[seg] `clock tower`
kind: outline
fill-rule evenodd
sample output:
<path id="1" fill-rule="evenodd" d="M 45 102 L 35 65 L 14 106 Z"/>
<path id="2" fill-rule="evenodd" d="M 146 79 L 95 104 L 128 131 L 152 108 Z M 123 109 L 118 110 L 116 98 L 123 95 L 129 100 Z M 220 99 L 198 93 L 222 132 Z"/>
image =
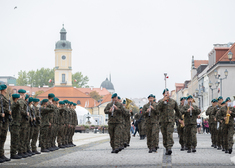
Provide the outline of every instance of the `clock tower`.
<path id="1" fill-rule="evenodd" d="M 71 46 L 71 42 L 67 41 L 66 38 L 66 31 L 64 28 L 64 24 L 63 27 L 60 32 L 60 39 L 57 43 L 56 41 L 55 50 L 55 76 L 54 74 L 55 87 L 59 87 L 63 86 L 68 87 L 72 87 L 72 62 L 71 53 L 72 51 Z"/>

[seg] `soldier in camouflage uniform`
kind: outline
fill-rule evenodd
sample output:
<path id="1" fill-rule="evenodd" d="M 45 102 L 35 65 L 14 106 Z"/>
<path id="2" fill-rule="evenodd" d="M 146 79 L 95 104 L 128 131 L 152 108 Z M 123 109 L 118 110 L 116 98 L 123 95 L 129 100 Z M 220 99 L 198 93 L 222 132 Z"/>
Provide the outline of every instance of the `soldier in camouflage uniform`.
<path id="1" fill-rule="evenodd" d="M 141 113 L 138 113 L 135 119 L 136 119 L 138 123 L 138 127 L 140 136 L 140 140 L 144 140 L 145 138 L 145 133 L 146 135 L 145 128 L 145 120 L 143 116 L 142 109 L 141 107 L 140 112 Z"/>
<path id="2" fill-rule="evenodd" d="M 48 139 L 48 132 L 50 126 L 51 128 L 50 118 L 48 117 L 52 116 L 50 114 L 54 112 L 55 109 L 53 105 L 52 107 L 52 102 L 49 102 L 48 99 L 43 99 L 42 102 L 42 106 L 43 106 L 41 110 L 41 127 L 40 131 L 41 141 L 41 152 L 49 152 L 51 151 L 47 149 L 49 140 Z"/>
<path id="3" fill-rule="evenodd" d="M 185 131 L 185 126 L 179 123 L 178 120 L 179 118 L 176 117 L 177 123 L 178 123 L 177 128 L 179 138 L 179 142 L 181 146 L 181 151 L 184 151 L 185 145 L 186 147 L 186 143 L 185 134 L 186 134 Z M 184 103 L 186 99 L 187 98 L 183 97 L 180 99 L 180 103 L 179 108 L 182 114 L 183 106 L 184 108 Z M 183 119 L 183 116 L 182 117 Z"/>
<path id="4" fill-rule="evenodd" d="M 73 146 L 70 141 L 71 141 L 72 136 L 73 124 L 74 120 L 73 122 L 73 110 L 72 105 L 73 107 L 73 102 L 70 102 L 69 105 L 69 121 L 68 136 L 68 147 L 73 147 Z"/>
<path id="5" fill-rule="evenodd" d="M 53 151 L 56 149 L 52 147 L 53 132 L 54 126 L 54 115 L 55 111 L 52 112 L 48 114 L 49 116 L 48 115 L 49 119 L 49 125 L 47 139 L 47 149 L 51 151 Z M 48 105 L 47 107 L 55 109 L 55 106 L 54 106 L 52 101 L 55 96 L 53 93 L 49 93 L 48 96 Z"/>
<path id="6" fill-rule="evenodd" d="M 5 98 L 7 91 L 7 86 L 5 85 L 1 85 L 0 92 L 1 92 L 0 97 L 1 103 L 0 101 L 1 107 L 1 113 L 5 113 L 5 116 L 1 118 L 2 122 L 2 127 L 0 127 L 1 131 L 0 132 L 1 133 L 0 136 L 0 160 L 1 158 L 0 162 L 10 161 L 10 159 L 6 157 L 5 158 L 4 151 L 4 146 L 6 139 L 8 129 L 9 125 L 9 115 L 11 115 L 11 111 L 9 111 L 9 103 L 6 97 Z"/>
<path id="7" fill-rule="evenodd" d="M 197 140 L 196 136 L 197 130 L 197 119 L 200 112 L 199 108 L 195 105 L 193 105 L 193 98 L 190 94 L 187 98 L 188 104 L 184 106 L 182 112 L 184 115 L 184 120 L 186 136 L 186 145 L 188 149 L 187 153 L 196 152 Z M 191 149 L 192 147 L 192 151 Z"/>
<path id="8" fill-rule="evenodd" d="M 55 108 L 55 110 L 53 114 L 53 123 L 52 134 L 52 138 L 51 145 L 53 149 L 57 150 L 60 148 L 58 147 L 57 147 L 55 143 L 57 135 L 58 135 L 58 129 L 59 131 L 58 124 L 59 110 L 58 105 L 59 99 L 56 97 L 55 96 L 52 100 L 53 104 Z"/>
<path id="9" fill-rule="evenodd" d="M 76 112 L 75 108 L 76 109 L 77 104 L 75 103 L 74 102 L 72 107 L 73 109 L 73 130 L 72 130 L 71 143 L 70 141 L 71 145 L 75 146 L 77 145 L 73 144 L 73 138 L 75 131 L 75 129 L 78 124 L 77 116 Z"/>
<path id="10" fill-rule="evenodd" d="M 221 104 L 220 109 L 217 113 L 216 116 L 217 121 L 219 121 L 220 122 L 219 127 L 218 139 L 216 139 L 220 142 L 222 149 L 222 151 L 225 151 L 224 141 L 223 132 L 223 126 L 222 128 L 223 124 L 223 120 L 220 119 L 219 116 L 220 111 L 222 107 L 226 105 L 225 101 L 224 100 Z"/>
<path id="11" fill-rule="evenodd" d="M 17 91 L 20 95 L 20 99 L 18 100 L 19 104 L 20 111 L 21 115 L 20 130 L 19 135 L 21 136 L 19 137 L 20 141 L 18 147 L 18 155 L 23 156 L 21 157 L 25 158 L 32 155 L 26 153 L 26 146 L 27 130 L 28 126 L 29 114 L 26 110 L 27 108 L 27 101 L 26 103 L 25 98 L 29 96 L 24 94 L 26 93 L 26 91 L 22 89 L 21 89 Z"/>
<path id="12" fill-rule="evenodd" d="M 173 138 L 174 126 L 175 118 L 175 114 L 178 116 L 180 124 L 181 122 L 182 124 L 182 115 L 180 111 L 179 110 L 177 102 L 169 97 L 169 91 L 168 89 L 164 89 L 163 94 L 164 98 L 158 101 L 158 109 L 160 116 L 159 120 L 163 137 L 163 144 L 166 149 L 166 155 L 171 155 L 172 151 L 171 149 L 174 143 Z"/>
<path id="13" fill-rule="evenodd" d="M 124 115 L 125 125 L 125 129 L 124 127 L 125 135 L 124 146 L 125 148 L 131 146 L 129 145 L 130 143 L 130 132 L 131 124 L 130 117 L 133 116 L 132 110 L 126 109 L 126 100 L 123 100 L 123 107 L 125 111 L 124 110 L 124 114 L 123 117 Z"/>
<path id="14" fill-rule="evenodd" d="M 68 100 L 64 100 L 65 104 L 64 110 L 65 108 L 64 115 L 65 126 L 64 133 L 64 137 L 63 144 L 62 145 L 66 147 L 70 147 L 68 145 L 68 130 L 70 126 L 69 123 L 69 107 L 68 109 L 69 105 L 69 101 Z"/>
<path id="15" fill-rule="evenodd" d="M 22 118 L 20 111 L 18 99 L 20 98 L 20 95 L 18 94 L 12 94 L 13 102 L 11 106 L 12 111 L 12 115 L 13 121 L 11 123 L 11 127 L 10 131 L 11 135 L 11 145 L 10 147 L 11 159 L 21 159 L 22 157 L 17 154 L 18 150 L 19 140 L 19 135 L 21 118 Z"/>
<path id="16" fill-rule="evenodd" d="M 157 125 L 155 137 L 156 139 L 154 142 L 156 143 L 154 144 L 155 150 L 152 151 L 155 151 L 156 149 L 156 152 L 159 147 L 159 133 L 160 129 L 159 122 L 159 113 L 156 118 L 156 121 Z M 153 103 L 156 107 L 157 105 L 156 100 L 154 95 L 154 99 Z"/>
<path id="17" fill-rule="evenodd" d="M 143 114 L 146 122 L 147 138 L 147 145 L 149 149 L 149 153 L 156 152 L 156 140 L 157 128 L 157 117 L 159 114 L 157 110 L 157 106 L 156 103 L 152 102 L 154 101 L 154 95 L 150 94 L 148 97 L 149 102 L 143 106 Z"/>
<path id="18" fill-rule="evenodd" d="M 58 124 L 58 128 L 59 126 L 57 141 L 59 149 L 60 148 L 64 148 L 66 147 L 61 144 L 63 144 L 64 134 L 65 125 L 64 116 L 65 109 L 64 108 L 65 104 L 64 101 L 60 101 L 59 104 L 59 111 Z"/>
<path id="19" fill-rule="evenodd" d="M 118 101 L 117 95 L 116 93 L 112 95 L 112 102 L 108 104 L 107 105 L 104 110 L 105 114 L 108 114 L 109 116 L 108 125 L 108 129 L 110 137 L 110 144 L 112 148 L 112 153 L 118 153 L 119 151 L 120 140 L 121 128 L 122 118 L 122 114 L 124 110 L 122 104 L 119 102 Z"/>
<path id="20" fill-rule="evenodd" d="M 34 127 L 34 131 L 32 137 L 31 145 L 32 149 L 32 152 L 36 154 L 40 154 L 41 153 L 37 151 L 37 149 L 36 145 L 39 135 L 40 128 L 41 118 L 40 113 L 39 109 L 40 110 L 37 106 L 38 106 L 40 100 L 36 98 L 34 98 L 33 101 L 34 102 L 33 107 L 32 107 L 35 114 L 34 114 L 36 119 L 36 123 L 35 121 L 36 126 Z"/>
<path id="21" fill-rule="evenodd" d="M 216 149 L 216 134 L 215 136 L 216 130 L 215 132 L 216 126 L 216 122 L 212 116 L 212 111 L 214 107 L 215 107 L 217 103 L 213 101 L 215 100 L 214 99 L 210 102 L 212 102 L 212 106 L 208 107 L 208 109 L 206 111 L 206 115 L 209 116 L 209 126 L 211 137 L 212 144 L 211 147 L 215 147 Z"/>
<path id="22" fill-rule="evenodd" d="M 234 107 L 228 107 L 228 103 L 231 102 L 230 97 L 226 98 L 226 105 L 222 107 L 219 111 L 218 117 L 221 121 L 222 120 L 223 135 L 224 139 L 225 153 L 227 153 L 231 154 L 232 152 L 234 141 L 233 143 L 234 127 L 234 123 L 235 111 Z M 227 124 L 225 123 L 227 114 L 229 118 L 229 122 Z"/>

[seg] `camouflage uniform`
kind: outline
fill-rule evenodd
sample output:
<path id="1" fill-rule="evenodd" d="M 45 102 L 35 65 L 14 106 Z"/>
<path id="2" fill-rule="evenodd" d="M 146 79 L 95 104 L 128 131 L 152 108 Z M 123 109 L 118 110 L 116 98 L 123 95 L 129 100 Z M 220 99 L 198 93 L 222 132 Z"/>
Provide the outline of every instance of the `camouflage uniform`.
<path id="1" fill-rule="evenodd" d="M 51 108 L 53 108 L 54 109 L 53 112 L 49 113 L 48 115 L 49 119 L 49 123 L 51 124 L 48 128 L 47 143 L 47 149 L 52 147 L 53 130 L 54 128 L 54 119 L 53 121 L 55 110 L 55 106 L 52 104 L 51 105 L 48 101 L 48 106 L 46 107 Z"/>
<path id="2" fill-rule="evenodd" d="M 112 111 L 110 114 L 109 110 L 112 108 L 113 104 L 112 102 L 108 104 L 107 105 L 104 110 L 105 114 L 107 114 L 109 115 L 108 126 L 108 130 L 110 137 L 110 144 L 113 150 L 115 149 L 116 151 L 119 147 L 120 143 L 120 135 L 122 134 L 121 130 L 122 118 L 122 114 L 124 110 L 122 104 L 118 102 L 115 102 L 115 106 L 119 109 L 114 109 L 113 116 L 114 117 L 111 117 Z"/>
<path id="3" fill-rule="evenodd" d="M 54 106 L 50 105 L 46 106 L 48 107 L 42 107 L 41 110 L 41 127 L 40 131 L 41 141 L 41 148 L 42 150 L 47 149 L 49 140 L 47 139 L 49 138 L 48 135 L 49 128 L 50 124 L 49 126 L 50 121 L 49 116 L 50 118 L 50 114 L 54 112 Z"/>
<path id="4" fill-rule="evenodd" d="M 65 125 L 64 132 L 63 141 L 62 145 L 68 145 L 68 141 L 67 137 L 69 124 L 69 108 L 68 110 L 67 106 L 65 106 L 64 117 Z"/>
<path id="5" fill-rule="evenodd" d="M 26 146 L 27 147 L 27 151 L 30 151 L 30 141 L 32 138 L 34 132 L 33 117 L 33 111 L 32 107 L 29 107 L 29 116 L 30 114 L 29 121 L 28 132 Z"/>
<path id="6" fill-rule="evenodd" d="M 209 117 L 209 128 L 211 136 L 212 145 L 215 146 L 216 146 L 216 128 L 217 124 L 216 126 L 216 121 L 214 121 L 214 119 L 212 115 L 212 113 L 214 106 L 210 106 L 210 108 L 209 106 L 206 112 L 206 115 L 210 116 Z"/>
<path id="7" fill-rule="evenodd" d="M 124 110 L 121 116 L 122 120 L 121 118 L 122 121 L 121 126 L 121 130 L 122 134 L 120 136 L 120 144 L 119 148 L 124 148 L 125 144 L 127 144 L 126 140 L 127 142 L 127 135 L 125 129 L 125 123 L 126 125 L 125 120 L 125 116 L 127 112 L 128 111 L 124 109 L 124 106 L 123 108 Z"/>
<path id="8" fill-rule="evenodd" d="M 177 130 L 179 137 L 179 142 L 181 146 L 181 150 L 182 149 L 185 147 L 186 143 L 186 136 L 184 135 L 186 135 L 185 131 L 185 127 L 181 127 L 181 124 L 179 123 L 179 119 L 180 118 L 176 117 L 176 120 L 178 124 L 177 126 Z M 182 114 L 183 107 L 185 107 L 181 104 L 180 103 L 179 108 Z"/>
<path id="9" fill-rule="evenodd" d="M 31 143 L 32 150 L 33 152 L 37 151 L 36 143 L 38 139 L 39 136 L 40 126 L 41 121 L 39 112 L 39 108 L 35 106 L 31 107 L 33 108 L 35 114 L 36 122 L 36 127 L 34 127 L 34 130 Z"/>
<path id="10" fill-rule="evenodd" d="M 74 112 L 74 124 L 73 127 L 74 125 L 72 136 L 72 138 L 71 141 L 73 145 L 73 138 L 75 131 L 75 129 L 78 124 L 77 115 L 75 109 L 73 110 Z"/>
<path id="11" fill-rule="evenodd" d="M 160 128 L 159 123 L 159 111 L 158 114 L 156 118 L 157 122 L 156 134 L 155 135 L 156 140 L 153 142 L 157 142 L 156 143 L 154 146 L 156 149 L 159 148 L 159 132 Z M 155 102 L 154 103 L 157 107 L 157 103 Z"/>
<path id="12" fill-rule="evenodd" d="M 150 118 L 149 116 L 149 112 L 147 112 L 147 111 L 150 106 L 150 102 L 146 104 L 143 107 L 143 108 L 142 112 L 145 119 L 146 125 L 147 141 L 147 145 L 150 150 L 154 149 L 155 147 L 156 149 L 157 140 L 156 136 L 157 132 L 157 124 L 158 126 L 157 121 L 158 123 L 157 118 L 157 117 L 159 114 L 158 110 L 157 112 L 157 107 L 156 103 L 153 103 L 152 105 L 154 109 L 151 109 Z"/>
<path id="13" fill-rule="evenodd" d="M 53 147 L 57 146 L 55 144 L 56 136 L 58 139 L 58 128 L 59 130 L 58 126 L 59 128 L 58 123 L 59 113 L 59 109 L 56 105 L 55 107 L 55 110 L 53 114 L 53 124 L 52 133 L 52 137 L 51 146 Z"/>
<path id="14" fill-rule="evenodd" d="M 222 119 L 222 125 L 223 131 L 222 129 L 224 140 L 224 144 L 225 150 L 229 150 L 233 148 L 233 145 L 234 141 L 233 143 L 234 127 L 234 122 L 235 112 L 234 108 L 231 108 L 230 106 L 230 111 L 232 111 L 232 114 L 230 114 L 229 121 L 229 123 L 227 124 L 225 124 L 225 120 L 224 118 L 226 117 L 227 111 L 227 106 L 224 106 L 219 110 L 218 117 L 221 121 Z"/>
<path id="15" fill-rule="evenodd" d="M 189 151 L 190 149 L 191 151 L 191 147 L 195 149 L 197 145 L 197 140 L 196 136 L 197 130 L 197 119 L 200 112 L 199 108 L 195 105 L 192 104 L 193 109 L 192 112 L 192 117 L 190 117 L 190 112 L 186 111 L 190 108 L 190 105 L 188 104 L 184 106 L 182 112 L 184 115 L 184 120 L 186 136 L 186 145 Z"/>
<path id="16" fill-rule="evenodd" d="M 146 134 L 145 130 L 146 132 L 145 127 L 145 120 L 142 114 L 143 114 L 141 111 L 139 114 L 138 112 L 136 116 L 135 117 L 135 118 L 138 123 L 138 127 L 141 140 L 142 139 L 144 139 L 144 137 Z"/>
<path id="17" fill-rule="evenodd" d="M 64 142 L 64 136 L 65 122 L 65 116 L 64 118 L 65 113 L 64 115 L 65 111 L 66 113 L 65 108 L 59 108 L 59 114 L 58 123 L 59 127 L 57 140 L 58 146 L 61 146 Z"/>
<path id="18" fill-rule="evenodd" d="M 18 100 L 17 102 L 13 102 L 11 106 L 12 111 L 12 115 L 13 121 L 11 123 L 11 130 L 10 128 L 11 134 L 11 142 L 10 151 L 11 155 L 16 155 L 18 151 L 18 146 L 20 141 L 19 137 L 20 137 L 19 131 L 20 133 L 20 125 L 21 119 L 22 117 L 20 111 L 20 107 L 19 107 L 20 105 Z"/>
<path id="19" fill-rule="evenodd" d="M 1 132 L 0 137 L 0 157 L 4 155 L 4 146 L 6 139 L 8 129 L 9 125 L 9 119 L 8 121 L 9 115 L 9 103 L 7 99 L 4 95 L 0 94 L 0 100 L 2 97 L 2 100 L 1 101 L 3 101 L 3 107 L 5 115 L 4 119 L 5 121 L 6 122 L 2 122 L 2 127 L 0 127 L 1 129 L 0 134 Z M 0 103 L 1 105 L 1 102 Z M 1 112 L 2 114 L 2 111 Z"/>
<path id="20" fill-rule="evenodd" d="M 212 111 L 212 116 L 215 120 L 216 118 L 216 128 L 217 132 L 216 141 L 217 142 L 216 146 L 218 146 L 218 149 L 221 149 L 222 143 L 222 136 L 223 138 L 222 133 L 222 125 L 221 121 L 218 117 L 218 113 L 221 107 L 221 106 L 218 105 L 214 107 Z"/>
<path id="21" fill-rule="evenodd" d="M 158 104 L 159 116 L 160 116 L 159 120 L 161 128 L 161 130 L 163 137 L 163 144 L 166 149 L 171 149 L 174 143 L 173 138 L 174 126 L 175 118 L 175 114 L 181 119 L 182 114 L 181 113 L 179 110 L 178 106 L 176 101 L 170 98 L 169 97 L 167 104 L 164 103 L 163 99 L 159 100 Z M 175 110 L 175 113 L 174 112 Z"/>

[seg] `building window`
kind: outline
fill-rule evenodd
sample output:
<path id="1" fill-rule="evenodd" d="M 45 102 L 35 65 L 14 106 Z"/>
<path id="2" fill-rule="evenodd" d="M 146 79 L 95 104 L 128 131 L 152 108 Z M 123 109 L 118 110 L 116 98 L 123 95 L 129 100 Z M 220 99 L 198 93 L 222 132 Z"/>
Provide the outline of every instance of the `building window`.
<path id="1" fill-rule="evenodd" d="M 65 74 L 62 74 L 62 82 L 65 82 Z"/>
<path id="2" fill-rule="evenodd" d="M 81 103 L 78 99 L 77 104 L 78 105 L 82 104 Z"/>

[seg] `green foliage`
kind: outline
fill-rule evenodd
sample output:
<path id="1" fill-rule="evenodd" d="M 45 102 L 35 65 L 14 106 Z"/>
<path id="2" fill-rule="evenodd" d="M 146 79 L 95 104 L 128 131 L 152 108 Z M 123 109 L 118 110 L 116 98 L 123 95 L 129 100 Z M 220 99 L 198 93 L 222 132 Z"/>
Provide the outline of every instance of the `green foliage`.
<path id="1" fill-rule="evenodd" d="M 27 75 L 26 71 L 22 71 L 22 69 L 19 73 L 18 71 L 18 77 L 17 81 L 16 81 L 18 86 L 26 86 L 27 84 Z"/>
<path id="2" fill-rule="evenodd" d="M 86 76 L 84 77 L 81 72 L 77 72 L 73 74 L 72 77 L 72 86 L 75 87 L 79 88 L 86 87 L 86 88 L 89 87 L 87 84 L 89 80 L 90 79 Z M 76 80 L 78 81 L 75 81 Z"/>
<path id="3" fill-rule="evenodd" d="M 101 99 L 102 97 L 102 95 L 101 97 L 97 91 L 91 91 L 93 92 L 89 92 L 91 93 L 89 94 L 91 98 L 95 99 L 97 101 Z"/>

